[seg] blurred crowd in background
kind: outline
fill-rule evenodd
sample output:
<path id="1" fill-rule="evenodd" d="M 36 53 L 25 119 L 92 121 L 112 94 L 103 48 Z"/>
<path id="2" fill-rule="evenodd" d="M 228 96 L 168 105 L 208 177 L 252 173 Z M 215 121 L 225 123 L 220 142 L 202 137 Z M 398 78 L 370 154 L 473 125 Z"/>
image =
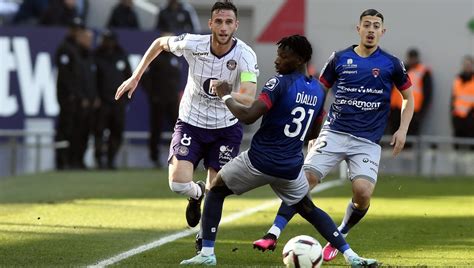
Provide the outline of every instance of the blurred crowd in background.
<path id="1" fill-rule="evenodd" d="M 116 156 L 120 148 L 124 131 L 127 100 L 123 99 L 115 102 L 114 95 L 117 87 L 130 76 L 131 70 L 127 53 L 122 47 L 114 29 L 123 28 L 140 31 L 140 26 L 133 0 L 121 0 L 113 7 L 104 29 L 87 29 L 86 24 L 90 0 L 0 0 L 0 25 L 35 25 L 68 27 L 68 32 L 60 46 L 56 49 L 55 64 L 58 68 L 57 93 L 60 113 L 57 119 L 56 142 L 66 142 L 68 146 L 59 147 L 56 152 L 56 169 L 85 169 L 84 156 L 90 136 L 94 136 L 96 168 L 114 169 Z M 149 157 L 158 166 L 167 165 L 159 160 L 161 136 L 165 125 L 173 124 L 176 120 L 181 92 L 180 84 L 183 65 L 177 57 L 170 53 L 162 53 L 151 65 L 141 81 L 141 86 L 148 95 L 150 116 Z M 469 55 L 460 60 L 458 76 L 453 77 L 452 89 L 441 89 L 452 91 L 451 111 L 452 125 L 456 137 L 474 138 L 474 59 Z M 412 47 L 406 52 L 405 65 L 412 81 L 415 98 L 415 113 L 408 134 L 416 136 L 420 134 L 420 128 L 427 110 L 431 105 L 434 84 L 430 67 L 422 63 L 423 51 Z M 200 23 L 193 7 L 189 3 L 176 0 L 169 0 L 161 7 L 156 20 L 156 29 L 159 35 L 177 35 L 184 32 L 191 33 L 201 33 Z M 387 135 L 393 134 L 398 127 L 402 102 L 400 94 L 395 88 L 392 93 L 391 113 L 387 129 Z M 100 36 L 94 43 L 94 33 Z M 318 70 L 309 70 L 315 74 Z M 407 147 L 414 146 L 408 142 Z M 474 150 L 472 146 L 466 149 Z"/>

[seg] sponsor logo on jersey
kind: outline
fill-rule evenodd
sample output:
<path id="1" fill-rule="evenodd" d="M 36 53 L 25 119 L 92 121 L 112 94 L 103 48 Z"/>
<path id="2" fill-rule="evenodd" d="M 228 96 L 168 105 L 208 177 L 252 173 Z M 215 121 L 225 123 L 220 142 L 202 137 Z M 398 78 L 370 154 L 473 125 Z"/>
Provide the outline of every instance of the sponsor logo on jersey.
<path id="1" fill-rule="evenodd" d="M 376 79 L 378 77 L 380 73 L 380 69 L 378 68 L 373 68 L 372 70 L 372 74 Z"/>
<path id="2" fill-rule="evenodd" d="M 180 35 L 175 38 L 175 41 L 180 41 L 184 39 L 186 35 L 186 33 L 184 33 Z"/>
<path id="3" fill-rule="evenodd" d="M 225 145 L 221 145 L 219 149 L 219 163 L 221 167 L 225 165 L 228 162 L 233 159 L 233 157 L 232 153 L 234 149 L 233 147 Z"/>
<path id="4" fill-rule="evenodd" d="M 344 74 L 348 74 L 348 75 L 352 74 L 356 74 L 359 72 L 356 70 L 345 70 L 341 73 Z"/>
<path id="5" fill-rule="evenodd" d="M 265 86 L 263 86 L 269 90 L 269 91 L 273 91 L 276 86 L 278 85 L 279 81 L 280 80 L 275 77 L 272 78 L 266 82 Z"/>
<path id="6" fill-rule="evenodd" d="M 347 92 L 368 93 L 373 94 L 383 94 L 383 89 L 364 88 L 363 86 L 356 88 L 358 87 L 353 88 L 349 87 L 346 87 L 342 85 L 339 85 L 336 87 L 342 91 Z"/>
<path id="7" fill-rule="evenodd" d="M 187 156 L 189 153 L 189 148 L 185 146 L 179 146 L 177 152 L 177 154 L 183 156 Z"/>
<path id="8" fill-rule="evenodd" d="M 231 69 L 231 71 L 236 69 L 237 65 L 237 62 L 235 60 L 231 59 L 232 60 L 227 61 L 226 66 L 230 71 Z"/>
<path id="9" fill-rule="evenodd" d="M 334 102 L 335 105 L 347 105 L 356 107 L 364 111 L 374 110 L 378 110 L 380 108 L 381 102 L 372 102 L 364 101 L 353 99 L 336 99 Z"/>
<path id="10" fill-rule="evenodd" d="M 355 64 L 354 65 L 353 60 L 354 59 L 351 58 L 347 59 L 346 64 L 343 64 L 342 68 L 343 67 L 344 69 L 349 68 L 357 68 L 357 64 Z"/>
<path id="11" fill-rule="evenodd" d="M 209 54 L 209 52 L 205 51 L 195 51 L 197 52 L 192 52 L 193 57 L 194 56 L 199 56 L 197 57 L 204 56 L 208 56 Z"/>

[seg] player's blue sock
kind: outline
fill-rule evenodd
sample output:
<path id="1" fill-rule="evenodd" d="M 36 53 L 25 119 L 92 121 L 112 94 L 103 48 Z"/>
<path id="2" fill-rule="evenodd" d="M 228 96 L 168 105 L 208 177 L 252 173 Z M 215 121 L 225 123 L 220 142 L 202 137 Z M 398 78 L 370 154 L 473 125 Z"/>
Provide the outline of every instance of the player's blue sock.
<path id="1" fill-rule="evenodd" d="M 346 213 L 340 226 L 339 225 L 339 229 L 343 234 L 347 234 L 351 228 L 357 224 L 366 214 L 369 208 L 363 209 L 365 210 L 360 210 L 356 208 L 352 200 L 351 200 L 348 205 L 347 210 L 346 208 Z"/>
<path id="2" fill-rule="evenodd" d="M 268 232 L 269 233 L 273 234 L 278 238 L 281 232 L 296 213 L 296 210 L 292 207 L 287 205 L 283 202 L 282 202 L 274 221 L 272 226 Z"/>
<path id="3" fill-rule="evenodd" d="M 343 236 L 337 228 L 334 222 L 327 213 L 320 209 L 316 207 L 312 201 L 306 195 L 300 202 L 293 206 L 298 213 L 315 227 L 320 234 L 335 247 L 341 252 L 343 252 L 350 248 Z"/>
<path id="4" fill-rule="evenodd" d="M 203 213 L 202 220 L 203 248 L 213 246 L 214 242 L 215 241 L 219 223 L 221 219 L 224 200 L 229 195 L 233 193 L 228 187 L 224 185 L 224 186 L 213 187 L 206 196 L 205 200 Z"/>

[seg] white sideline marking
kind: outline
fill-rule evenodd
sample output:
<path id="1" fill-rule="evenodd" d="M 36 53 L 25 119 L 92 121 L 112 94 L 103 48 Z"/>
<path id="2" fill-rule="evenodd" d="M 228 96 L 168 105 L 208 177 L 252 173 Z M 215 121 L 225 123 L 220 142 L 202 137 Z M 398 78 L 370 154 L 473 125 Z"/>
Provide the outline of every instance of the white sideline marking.
<path id="1" fill-rule="evenodd" d="M 99 268 L 114 264 L 132 256 L 139 254 L 146 251 L 163 245 L 196 233 L 199 231 L 199 226 L 191 229 L 187 229 L 164 237 L 147 244 L 140 246 L 119 254 L 110 258 L 99 261 L 92 265 L 86 266 L 89 268 Z M 250 208 L 230 215 L 226 217 L 221 220 L 221 224 L 232 222 L 238 219 L 255 213 L 259 211 L 264 210 L 273 206 L 281 202 L 282 201 L 278 198 L 266 202 L 256 207 Z M 320 192 L 333 187 L 338 186 L 343 184 L 345 180 L 332 180 L 334 181 L 323 182 L 310 192 L 315 193 Z"/>

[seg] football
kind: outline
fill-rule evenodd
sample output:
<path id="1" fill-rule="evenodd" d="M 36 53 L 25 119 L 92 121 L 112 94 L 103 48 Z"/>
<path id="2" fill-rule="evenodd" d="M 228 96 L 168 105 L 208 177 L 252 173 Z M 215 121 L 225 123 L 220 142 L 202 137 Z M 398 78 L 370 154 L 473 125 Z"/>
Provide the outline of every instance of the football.
<path id="1" fill-rule="evenodd" d="M 283 261 L 286 267 L 297 268 L 317 268 L 321 267 L 323 261 L 322 254 L 322 248 L 320 244 L 317 240 L 312 237 L 305 235 L 301 235 L 293 238 L 289 240 L 286 244 L 283 249 Z"/>

